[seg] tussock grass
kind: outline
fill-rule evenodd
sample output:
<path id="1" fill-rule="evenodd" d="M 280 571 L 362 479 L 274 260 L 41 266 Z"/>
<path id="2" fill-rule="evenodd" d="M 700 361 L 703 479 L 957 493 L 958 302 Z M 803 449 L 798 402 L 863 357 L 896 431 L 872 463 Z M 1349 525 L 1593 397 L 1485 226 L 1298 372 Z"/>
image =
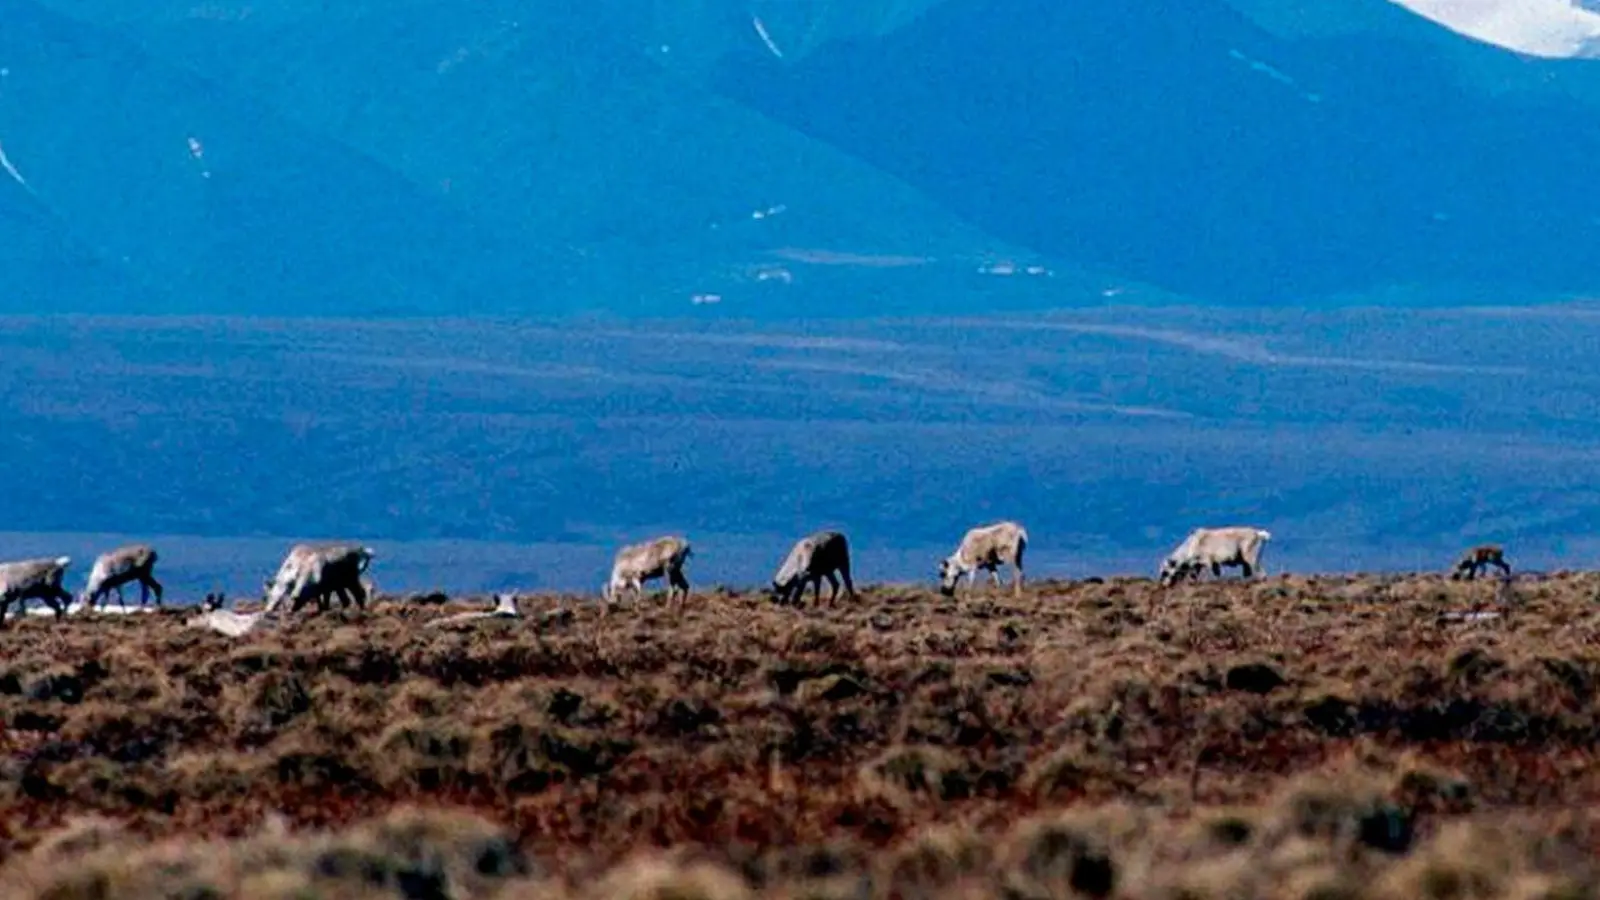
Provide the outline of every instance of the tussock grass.
<path id="1" fill-rule="evenodd" d="M 436 597 L 384 598 L 367 612 L 337 611 L 236 640 L 183 628 L 179 610 L 114 620 L 22 621 L 0 634 L 0 878 L 22 900 L 86 897 L 1370 897 L 1584 896 L 1598 887 L 1592 863 L 1600 838 L 1586 811 L 1600 801 L 1599 612 L 1592 573 L 1518 577 L 1510 604 L 1488 583 L 1454 583 L 1440 577 L 1285 577 L 1159 590 L 1143 579 L 1031 584 L 1020 599 L 1002 590 L 950 600 L 911 585 L 865 589 L 859 602 L 794 610 L 724 589 L 696 594 L 681 615 L 649 599 L 601 617 L 593 601 L 572 597 L 523 597 L 524 618 L 447 630 L 421 627 L 459 606 Z M 1500 618 L 1454 621 L 1442 613 L 1490 609 Z"/>

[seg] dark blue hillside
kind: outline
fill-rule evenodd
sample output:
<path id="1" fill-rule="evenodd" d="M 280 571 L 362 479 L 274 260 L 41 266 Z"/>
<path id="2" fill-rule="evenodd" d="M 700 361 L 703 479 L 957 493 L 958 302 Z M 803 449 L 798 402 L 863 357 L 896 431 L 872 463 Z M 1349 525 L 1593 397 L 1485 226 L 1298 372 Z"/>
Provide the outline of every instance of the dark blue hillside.
<path id="1" fill-rule="evenodd" d="M 195 17 L 187 4 L 132 10 L 121 4 L 49 0 L 24 4 L 0 51 L 15 59 L 4 128 L 30 156 L 47 156 L 36 180 L 72 229 L 132 256 L 132 265 L 169 287 L 183 308 L 217 312 L 507 311 L 549 313 L 657 308 L 665 294 L 684 309 L 693 293 L 725 288 L 725 272 L 758 263 L 773 248 L 800 247 L 869 254 L 976 255 L 1001 246 L 894 179 L 721 97 L 651 56 L 629 10 L 546 4 L 416 2 L 282 5 L 262 13 Z M 191 134 L 203 142 L 212 178 L 204 182 L 184 143 Z"/>
<path id="2" fill-rule="evenodd" d="M 1015 243 L 1217 301 L 1271 303 L 1291 297 L 1327 297 L 1398 285 L 1441 294 L 1469 285 L 1519 294 L 1591 290 L 1600 282 L 1594 256 L 1573 250 L 1600 241 L 1592 161 L 1600 158 L 1600 119 L 1590 106 L 1555 94 L 1495 96 L 1470 87 L 1461 70 L 1474 52 L 1502 58 L 1497 48 L 1442 49 L 1433 26 L 1417 18 L 1418 40 L 1395 36 L 1402 28 L 1342 37 L 1277 38 L 1220 0 L 1155 5 L 1102 0 L 1044 5 L 978 0 L 950 0 L 891 36 L 832 45 L 789 67 L 753 49 L 725 62 L 717 84 L 730 95 L 897 174 L 992 232 Z M 1526 61 L 1552 76 L 1591 63 Z"/>
<path id="3" fill-rule="evenodd" d="M 546 289 L 559 269 L 539 247 L 515 248 L 369 159 L 280 118 L 269 108 L 156 58 L 128 41 L 22 3 L 9 5 L 0 45 L 8 70 L 1 132 L 9 155 L 61 230 L 159 295 L 152 308 L 303 312 L 335 310 L 360 313 L 471 310 L 498 294 Z M 41 305 L 38 312 L 81 306 L 65 295 L 58 306 Z M 151 311 L 129 299 L 128 311 Z"/>
<path id="4" fill-rule="evenodd" d="M 1600 63 L 1533 61 L 1459 37 L 1383 1 L 1296 0 L 1315 26 L 1260 25 L 1262 0 L 1151 4 L 976 0 L 874 0 L 797 4 L 403 0 L 343 2 L 0 0 L 0 144 L 29 182 L 0 214 L 5 309 L 297 314 L 684 314 L 698 295 L 753 318 L 1047 308 L 1172 297 L 1230 303 L 1527 301 L 1600 289 L 1600 268 L 1586 251 L 1600 236 L 1592 161 L 1600 158 Z M 995 259 L 1046 266 L 1059 277 L 992 285 L 973 274 Z M 61 259 L 88 256 L 105 276 L 60 276 Z"/>
<path id="5" fill-rule="evenodd" d="M 0 313 L 51 309 L 68 297 L 75 308 L 96 311 L 124 311 L 140 293 L 123 269 L 110 265 L 88 247 L 77 242 L 37 199 L 15 182 L 0 175 L 0 274 Z"/>

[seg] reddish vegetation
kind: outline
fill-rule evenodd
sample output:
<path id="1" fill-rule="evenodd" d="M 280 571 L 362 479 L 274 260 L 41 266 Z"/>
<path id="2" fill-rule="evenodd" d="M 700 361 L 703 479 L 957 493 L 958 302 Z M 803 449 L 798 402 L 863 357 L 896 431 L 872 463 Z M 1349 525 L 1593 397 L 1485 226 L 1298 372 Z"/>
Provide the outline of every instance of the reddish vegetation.
<path id="1" fill-rule="evenodd" d="M 147 888 L 111 863 L 62 865 L 62 856 L 158 837 L 242 839 L 205 852 L 206 866 L 235 866 L 277 840 L 279 863 L 320 885 L 328 853 L 396 853 L 394 831 L 475 835 L 508 854 L 504 877 L 455 876 L 444 896 L 520 896 L 531 883 L 581 893 L 610 871 L 610 892 L 640 896 L 639 878 L 699 884 L 689 896 L 724 896 L 849 875 L 871 893 L 1054 896 L 1053 878 L 1083 894 L 1157 895 L 1193 881 L 1193 897 L 1234 889 L 1305 892 L 1297 884 L 1388 884 L 1405 896 L 1422 869 L 1484 843 L 1516 856 L 1498 889 L 1586 877 L 1594 830 L 1570 814 L 1600 799 L 1594 747 L 1600 734 L 1597 576 L 1518 577 L 1513 590 L 1440 578 L 1282 578 L 1157 590 L 1147 581 L 1031 585 L 1021 599 L 1002 591 L 946 600 L 931 590 L 877 588 L 835 608 L 780 609 L 757 595 L 697 594 L 680 619 L 649 599 L 602 620 L 588 599 L 525 599 L 525 618 L 423 628 L 449 608 L 410 600 L 304 618 L 288 629 L 231 638 L 182 626 L 185 614 L 25 621 L 0 632 L 0 862 L 25 873 L 28 885 L 96 873 L 132 896 Z M 277 896 L 232 870 L 195 870 L 222 896 Z M 641 849 L 693 847 L 706 861 L 613 866 Z M 408 804 L 469 809 L 485 820 L 392 812 Z M 1491 606 L 1503 617 L 1463 623 L 1446 615 Z M 91 813 L 116 822 L 111 826 L 62 825 Z"/>

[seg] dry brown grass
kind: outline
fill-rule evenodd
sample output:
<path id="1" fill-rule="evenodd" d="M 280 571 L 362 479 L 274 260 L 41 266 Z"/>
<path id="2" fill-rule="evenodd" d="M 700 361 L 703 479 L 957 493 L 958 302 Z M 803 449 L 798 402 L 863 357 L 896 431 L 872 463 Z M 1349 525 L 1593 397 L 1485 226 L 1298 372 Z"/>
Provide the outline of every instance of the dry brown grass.
<path id="1" fill-rule="evenodd" d="M 1494 605 L 1497 586 L 1432 578 L 1283 578 L 1157 591 L 1147 580 L 1032 585 L 1020 600 L 1001 592 L 949 602 L 928 590 L 873 588 L 854 605 L 795 610 L 725 591 L 696 596 L 681 619 L 649 600 L 602 620 L 588 601 L 551 597 L 524 600 L 525 619 L 438 630 L 418 627 L 451 605 L 391 602 L 238 639 L 182 628 L 183 614 L 20 623 L 0 634 L 0 881 L 18 900 L 108 897 L 1011 897 L 1556 897 L 1594 894 L 1596 833 L 1587 811 L 1600 795 L 1596 576 L 1520 576 L 1499 620 L 1452 624 L 1440 614 Z"/>

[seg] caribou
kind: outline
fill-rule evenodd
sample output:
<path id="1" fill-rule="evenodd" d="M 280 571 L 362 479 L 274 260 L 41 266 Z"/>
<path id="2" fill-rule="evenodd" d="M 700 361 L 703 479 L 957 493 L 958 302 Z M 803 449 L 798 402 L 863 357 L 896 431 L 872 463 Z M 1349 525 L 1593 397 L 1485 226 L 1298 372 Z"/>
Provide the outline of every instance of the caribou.
<path id="1" fill-rule="evenodd" d="M 782 604 L 797 603 L 802 599 L 807 581 L 814 587 L 814 603 L 820 603 L 822 579 L 826 578 L 831 585 L 830 604 L 835 603 L 839 597 L 841 576 L 848 600 L 856 597 L 850 570 L 850 554 L 847 538 L 837 531 L 821 531 L 801 539 L 794 546 L 772 579 L 772 600 Z"/>
<path id="2" fill-rule="evenodd" d="M 24 613 L 27 599 L 37 599 L 43 601 L 52 609 L 57 619 L 64 617 L 73 598 L 62 586 L 66 570 L 70 563 L 70 557 L 63 556 L 49 559 L 43 558 L 0 563 L 0 626 L 3 626 L 6 615 L 12 603 L 17 603 L 19 614 Z"/>
<path id="3" fill-rule="evenodd" d="M 322 611 L 329 609 L 329 598 L 336 595 L 347 608 L 352 596 L 358 608 L 364 609 L 368 593 L 360 576 L 366 571 L 375 555 L 371 548 L 351 543 L 330 543 L 326 544 L 298 544 L 290 549 L 274 578 L 263 583 L 266 593 L 263 613 L 270 616 L 287 599 L 290 603 L 290 612 L 298 611 L 307 601 L 314 600 Z"/>
<path id="4" fill-rule="evenodd" d="M 116 593 L 119 607 L 126 608 L 122 587 L 136 581 L 140 587 L 140 608 L 144 609 L 152 592 L 158 608 L 162 605 L 163 587 L 153 576 L 153 568 L 158 559 L 158 553 L 149 545 L 137 544 L 115 548 L 99 556 L 92 567 L 81 601 L 83 608 L 92 610 L 112 592 Z"/>
<path id="5" fill-rule="evenodd" d="M 1505 561 L 1503 548 L 1496 544 L 1483 544 L 1468 549 L 1459 558 L 1450 575 L 1451 580 L 1474 580 L 1476 576 L 1489 567 L 1498 568 L 1506 579 L 1512 575 L 1511 566 Z"/>
<path id="6" fill-rule="evenodd" d="M 670 604 L 674 596 L 678 596 L 680 605 L 689 598 L 690 588 L 683 571 L 686 560 L 692 555 L 692 547 L 686 539 L 676 536 L 665 536 L 641 543 L 625 546 L 616 553 L 608 582 L 602 589 L 602 598 L 607 608 L 618 601 L 623 591 L 631 591 L 636 600 L 642 596 L 644 581 L 665 577 L 668 582 L 667 599 Z"/>
<path id="7" fill-rule="evenodd" d="M 1196 577 L 1205 569 L 1210 569 L 1214 577 L 1220 577 L 1222 567 L 1240 567 L 1244 578 L 1248 579 L 1261 572 L 1260 557 L 1266 542 L 1272 538 L 1267 530 L 1245 526 L 1230 526 L 1218 528 L 1197 528 L 1163 560 L 1158 576 L 1161 586 L 1170 586 L 1180 580 Z"/>
<path id="8" fill-rule="evenodd" d="M 1020 596 L 1024 580 L 1023 557 L 1028 541 L 1027 531 L 1011 520 L 973 528 L 966 533 L 956 550 L 939 564 L 940 590 L 946 596 L 953 596 L 959 580 L 965 576 L 975 583 L 979 571 L 987 570 L 991 575 L 994 586 L 999 587 L 1001 583 L 999 568 L 1002 564 L 1012 565 L 1014 572 L 1012 584 L 1014 594 Z"/>

